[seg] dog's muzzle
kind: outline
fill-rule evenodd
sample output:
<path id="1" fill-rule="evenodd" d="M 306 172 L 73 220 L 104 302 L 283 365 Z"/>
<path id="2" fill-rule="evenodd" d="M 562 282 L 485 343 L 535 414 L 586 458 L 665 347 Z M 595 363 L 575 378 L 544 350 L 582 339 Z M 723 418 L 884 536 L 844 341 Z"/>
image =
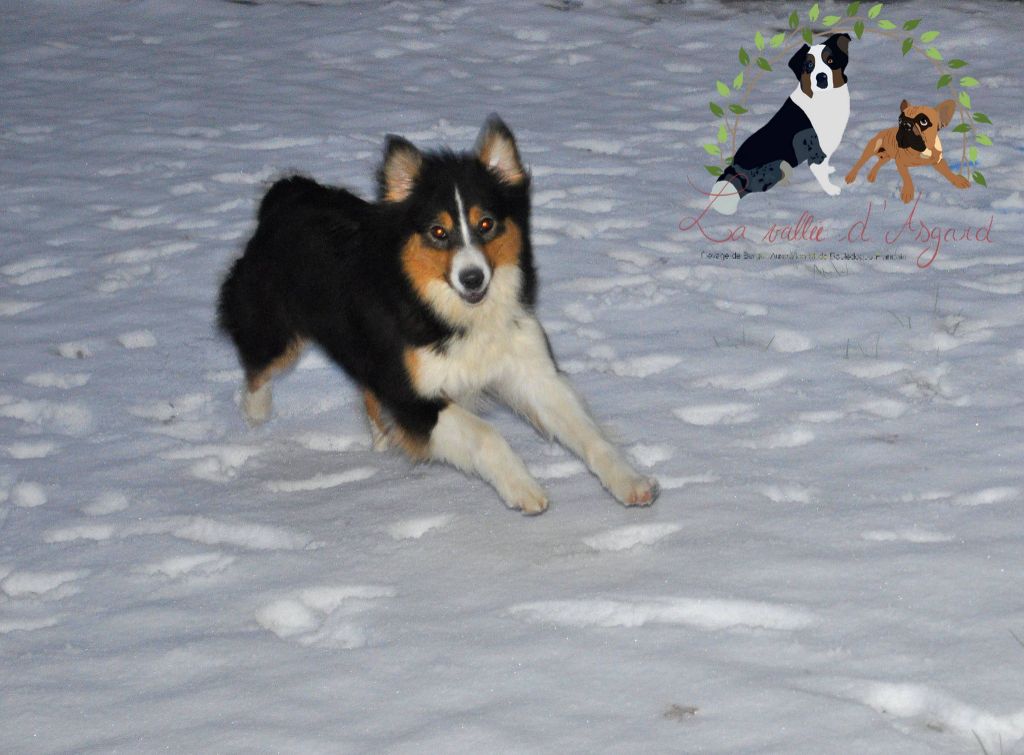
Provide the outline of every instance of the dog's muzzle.
<path id="1" fill-rule="evenodd" d="M 823 89 L 828 88 L 829 84 L 829 78 L 827 74 L 823 72 L 817 74 L 816 79 L 816 84 L 818 88 Z"/>
<path id="2" fill-rule="evenodd" d="M 458 284 L 457 291 L 464 300 L 471 304 L 479 303 L 486 295 L 488 282 L 485 273 L 482 269 L 475 267 L 469 267 L 460 271 L 458 275 Z"/>
<path id="3" fill-rule="evenodd" d="M 483 300 L 486 295 L 491 279 L 491 271 L 487 258 L 480 250 L 472 246 L 467 246 L 460 249 L 454 256 L 449 274 L 449 283 L 462 299 L 469 304 L 476 304 Z"/>

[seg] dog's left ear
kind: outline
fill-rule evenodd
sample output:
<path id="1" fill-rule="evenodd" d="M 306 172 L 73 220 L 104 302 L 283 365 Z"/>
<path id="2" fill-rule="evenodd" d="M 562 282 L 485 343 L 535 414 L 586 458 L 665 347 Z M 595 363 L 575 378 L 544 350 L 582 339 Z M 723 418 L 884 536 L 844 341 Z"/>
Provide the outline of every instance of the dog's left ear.
<path id="1" fill-rule="evenodd" d="M 803 75 L 807 55 L 810 49 L 808 45 L 804 44 L 801 48 L 796 51 L 789 61 L 788 65 L 798 79 Z"/>
<path id="2" fill-rule="evenodd" d="M 521 161 L 514 137 L 508 128 L 497 114 L 492 114 L 485 123 L 477 140 L 476 151 L 481 162 L 505 183 L 514 186 L 520 185 L 526 181 L 527 173 Z"/>
<path id="3" fill-rule="evenodd" d="M 957 104 L 954 100 L 950 99 L 939 104 L 937 108 L 939 116 L 939 128 L 944 128 L 951 122 L 955 114 L 957 108 Z"/>
<path id="4" fill-rule="evenodd" d="M 850 35 L 846 33 L 834 34 L 825 43 L 834 47 L 844 54 L 848 55 L 849 51 L 849 46 L 851 39 Z"/>

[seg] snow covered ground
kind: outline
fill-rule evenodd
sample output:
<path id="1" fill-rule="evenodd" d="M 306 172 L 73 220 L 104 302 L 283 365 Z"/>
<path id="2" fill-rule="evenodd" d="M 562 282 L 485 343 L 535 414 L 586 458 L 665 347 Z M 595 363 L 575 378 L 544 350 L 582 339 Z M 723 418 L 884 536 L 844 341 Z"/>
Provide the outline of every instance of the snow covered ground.
<path id="1" fill-rule="evenodd" d="M 710 230 L 746 223 L 747 241 L 715 245 L 678 225 L 699 212 L 713 119 L 706 103 L 738 70 L 737 47 L 783 22 L 791 7 L 767 3 L 248 3 L 160 1 L 1 2 L 0 19 L 0 752 L 547 752 L 1024 753 L 1024 345 L 1021 85 L 1016 56 L 1024 13 L 1018 3 L 899 3 L 884 12 L 940 30 L 943 54 L 969 60 L 975 106 L 996 122 L 980 163 L 990 186 L 961 192 L 918 168 L 919 218 L 942 227 L 991 226 L 991 241 L 947 242 L 929 269 L 917 269 L 920 242 L 879 240 L 906 219 L 893 166 L 829 199 L 803 167 L 790 185 L 746 200 L 734 219 L 709 218 Z M 490 111 L 509 122 L 533 171 L 542 317 L 562 366 L 640 466 L 661 478 L 663 495 L 648 511 L 618 507 L 576 460 L 497 408 L 487 412 L 551 492 L 552 510 L 535 519 L 507 511 L 484 482 L 372 452 L 356 390 L 315 352 L 277 389 L 277 417 L 253 432 L 237 412 L 240 375 L 232 349 L 213 329 L 217 282 L 252 228 L 255 203 L 268 180 L 292 168 L 369 193 L 384 133 L 398 132 L 426 146 L 467 147 Z M 869 35 L 851 46 L 852 119 L 833 164 L 845 175 L 871 134 L 894 123 L 900 99 L 936 96 L 932 68 Z M 854 261 L 813 258 L 851 251 L 846 243 L 762 242 L 761 233 L 810 213 L 837 234 L 864 216 L 871 202 L 873 239 Z M 760 81 L 746 127 L 765 121 L 794 86 L 785 67 Z M 722 259 L 722 252 L 792 254 L 796 260 Z"/>

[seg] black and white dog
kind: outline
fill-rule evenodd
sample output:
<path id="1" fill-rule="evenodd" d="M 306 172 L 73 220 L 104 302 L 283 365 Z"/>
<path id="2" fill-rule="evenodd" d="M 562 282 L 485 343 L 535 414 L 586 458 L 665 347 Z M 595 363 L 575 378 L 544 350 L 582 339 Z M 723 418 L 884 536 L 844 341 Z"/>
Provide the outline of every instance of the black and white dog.
<path id="1" fill-rule="evenodd" d="M 824 191 L 833 197 L 840 193 L 840 187 L 831 182 L 829 177 L 836 169 L 829 166 L 829 159 L 841 142 L 850 115 L 850 99 L 845 70 L 848 63 L 850 36 L 844 33 L 832 35 L 824 43 L 811 46 L 803 45 L 788 62 L 800 83 L 770 121 L 744 141 L 712 190 L 712 207 L 722 214 L 731 215 L 736 211 L 740 198 L 752 192 L 766 191 L 779 182 L 788 179 L 796 165 L 807 162 L 812 173 Z"/>

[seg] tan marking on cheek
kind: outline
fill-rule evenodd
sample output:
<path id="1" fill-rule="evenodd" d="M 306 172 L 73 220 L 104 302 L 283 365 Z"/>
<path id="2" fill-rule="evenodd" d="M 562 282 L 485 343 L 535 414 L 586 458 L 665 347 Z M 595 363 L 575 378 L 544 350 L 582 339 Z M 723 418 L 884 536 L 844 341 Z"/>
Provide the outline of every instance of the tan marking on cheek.
<path id="1" fill-rule="evenodd" d="M 493 268 L 505 265 L 515 265 L 519 263 L 523 242 L 521 230 L 515 222 L 507 219 L 504 223 L 504 231 L 491 241 L 484 245 L 483 250 L 485 255 Z"/>
<path id="2" fill-rule="evenodd" d="M 801 89 L 809 98 L 813 98 L 813 89 L 811 84 L 810 73 L 804 72 L 801 76 L 800 83 L 801 81 Z"/>
<path id="3" fill-rule="evenodd" d="M 842 87 L 846 82 L 845 78 L 842 71 L 838 69 L 833 69 L 833 87 L 836 88 Z"/>
<path id="4" fill-rule="evenodd" d="M 305 347 L 305 343 L 301 338 L 297 338 L 288 344 L 284 352 L 261 371 L 248 375 L 246 379 L 249 392 L 255 392 L 271 381 L 274 376 L 288 369 L 299 359 Z"/>
<path id="5" fill-rule="evenodd" d="M 421 297 L 426 298 L 427 288 L 433 281 L 445 281 L 452 256 L 450 252 L 429 247 L 420 237 L 416 236 L 410 239 L 403 248 L 401 254 L 401 261 L 404 272 L 415 290 Z"/>

